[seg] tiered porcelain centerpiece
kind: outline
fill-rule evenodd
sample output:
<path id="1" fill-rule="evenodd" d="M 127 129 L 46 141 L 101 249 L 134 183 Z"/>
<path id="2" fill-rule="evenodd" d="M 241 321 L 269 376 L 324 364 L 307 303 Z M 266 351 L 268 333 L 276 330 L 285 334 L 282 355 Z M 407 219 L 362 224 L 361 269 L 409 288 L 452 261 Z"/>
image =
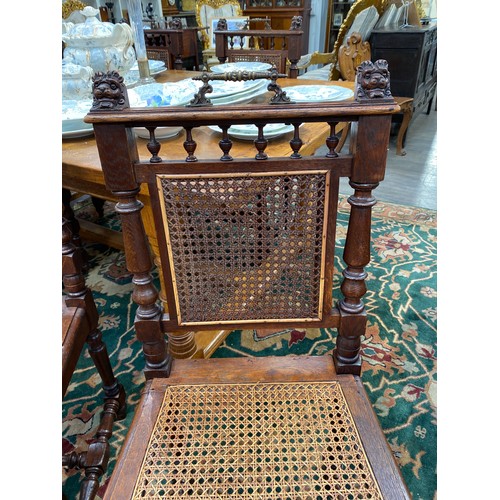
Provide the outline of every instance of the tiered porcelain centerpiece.
<path id="1" fill-rule="evenodd" d="M 133 35 L 132 30 L 128 24 L 124 23 L 113 24 L 108 22 L 101 22 L 97 17 L 99 10 L 87 5 L 81 12 L 86 17 L 85 22 L 74 24 L 70 26 L 66 25 L 62 38 L 66 45 L 63 56 L 66 61 L 84 67 L 91 67 L 94 72 L 100 71 L 104 72 L 115 70 L 124 76 L 136 62 L 135 52 L 133 46 Z"/>

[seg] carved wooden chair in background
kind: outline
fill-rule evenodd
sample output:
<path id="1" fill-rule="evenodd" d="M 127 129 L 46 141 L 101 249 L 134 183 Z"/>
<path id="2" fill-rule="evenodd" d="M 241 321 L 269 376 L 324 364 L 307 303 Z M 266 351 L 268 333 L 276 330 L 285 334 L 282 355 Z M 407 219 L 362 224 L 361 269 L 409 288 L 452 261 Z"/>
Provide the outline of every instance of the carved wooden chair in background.
<path id="1" fill-rule="evenodd" d="M 175 69 L 179 70 L 183 69 L 182 56 L 184 50 L 183 43 L 183 36 L 182 25 L 180 19 L 176 19 L 168 29 L 152 29 L 144 30 L 145 45 L 148 59 L 163 61 L 168 69 Z"/>
<path id="2" fill-rule="evenodd" d="M 67 469 L 82 469 L 85 475 L 80 488 L 80 500 L 92 500 L 98 491 L 100 477 L 106 471 L 109 457 L 109 442 L 114 421 L 125 417 L 126 410 L 125 393 L 123 387 L 118 382 L 113 373 L 106 347 L 102 339 L 102 335 L 98 327 L 98 314 L 92 294 L 86 285 L 82 270 L 81 248 L 76 248 L 72 241 L 72 235 L 69 222 L 63 217 L 62 222 L 62 264 L 63 282 L 66 293 L 62 301 L 62 397 L 64 398 L 79 358 L 86 342 L 91 357 L 102 380 L 105 397 L 102 417 L 94 438 L 86 451 L 74 451 L 62 456 L 62 465 Z"/>
<path id="3" fill-rule="evenodd" d="M 292 104 L 277 83 L 278 71 L 261 72 L 258 76 L 270 79 L 274 95 L 269 103 L 216 107 L 205 100 L 212 80 L 225 79 L 228 75 L 203 74 L 203 86 L 188 107 L 130 108 L 123 80 L 116 72 L 94 76 L 95 102 L 85 120 L 93 124 L 106 185 L 119 199 L 116 208 L 121 217 L 128 269 L 135 275 L 133 297 L 137 307 L 135 329 L 145 356 L 146 385 L 133 422 L 108 485 L 105 498 L 116 499 L 189 496 L 195 498 L 362 498 L 403 500 L 410 498 L 361 381 L 361 337 L 366 333 L 367 313 L 363 302 L 370 251 L 371 208 L 375 203 L 372 191 L 383 180 L 392 114 L 399 110 L 389 91 L 387 63 L 364 62 L 358 71 L 356 101 L 315 104 Z M 328 355 L 248 358 L 171 359 L 166 338 L 194 330 L 258 328 L 337 328 L 338 334 L 334 351 Z M 141 217 L 142 203 L 136 198 L 143 184 L 147 184 L 151 195 L 169 311 L 162 311 L 151 274 L 151 257 Z M 336 287 L 335 253 L 339 178 L 347 176 L 354 191 L 349 200 L 351 211 L 343 252 L 345 268 Z M 301 127 L 305 121 L 329 123 L 328 155 L 301 157 Z M 185 130 L 186 161 L 176 161 L 162 155 L 154 130 L 166 126 L 182 126 Z M 284 122 L 294 125 L 289 157 L 268 157 L 264 125 Z M 255 156 L 232 158 L 228 128 L 233 124 L 256 124 Z M 197 149 L 195 128 L 216 124 L 222 131 L 219 158 Z M 337 155 L 336 124 L 353 120 L 350 155 Z M 148 127 L 152 134 L 148 147 L 150 158 L 139 155 L 132 127 Z M 98 97 L 106 85 L 122 90 L 114 99 Z M 249 78 L 236 72 L 229 75 L 230 79 Z"/>
<path id="4" fill-rule="evenodd" d="M 275 66 L 280 73 L 288 73 L 291 78 L 296 78 L 298 74 L 297 63 L 300 58 L 303 31 L 301 29 L 302 19 L 299 15 L 292 19 L 290 30 L 275 30 L 271 29 L 259 30 L 241 30 L 227 31 L 227 19 L 220 19 L 215 32 L 216 56 L 220 63 L 231 62 L 251 61 L 266 62 Z"/>
<path id="5" fill-rule="evenodd" d="M 371 48 L 368 41 L 363 41 L 360 33 L 354 32 L 347 40 L 345 45 L 341 46 L 338 53 L 338 58 L 340 73 L 342 80 L 351 81 L 355 81 L 356 72 L 359 65 L 363 61 L 371 59 Z M 399 105 L 401 114 L 403 112 L 403 119 L 399 128 L 396 143 L 396 154 L 401 155 L 405 155 L 406 153 L 403 148 L 403 144 L 410 121 L 413 114 L 413 98 L 407 97 L 394 96 L 395 101 Z M 350 126 L 349 124 L 342 130 L 342 134 L 336 151 L 340 152 L 350 132 Z"/>
<path id="6" fill-rule="evenodd" d="M 206 69 L 210 68 L 210 64 L 217 64 L 215 57 L 215 42 L 212 37 L 212 21 L 216 19 L 238 17 L 242 16 L 242 11 L 241 6 L 238 0 L 198 0 L 196 3 L 196 9 L 195 14 L 198 27 L 203 29 L 200 32 L 202 47 L 202 51 L 203 63 Z"/>

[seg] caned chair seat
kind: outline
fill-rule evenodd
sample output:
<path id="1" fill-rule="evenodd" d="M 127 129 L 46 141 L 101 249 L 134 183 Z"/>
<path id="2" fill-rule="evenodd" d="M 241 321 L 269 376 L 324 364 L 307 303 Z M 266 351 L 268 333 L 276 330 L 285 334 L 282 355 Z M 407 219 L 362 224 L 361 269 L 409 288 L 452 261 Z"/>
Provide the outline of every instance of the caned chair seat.
<path id="1" fill-rule="evenodd" d="M 326 498 L 400 499 L 409 498 L 401 482 L 399 470 L 393 459 L 359 378 L 351 375 L 334 375 L 333 357 L 328 356 L 300 356 L 235 359 L 174 360 L 170 377 L 147 382 L 131 429 L 114 472 L 105 498 L 196 498 L 200 499 L 229 498 L 247 499 Z"/>

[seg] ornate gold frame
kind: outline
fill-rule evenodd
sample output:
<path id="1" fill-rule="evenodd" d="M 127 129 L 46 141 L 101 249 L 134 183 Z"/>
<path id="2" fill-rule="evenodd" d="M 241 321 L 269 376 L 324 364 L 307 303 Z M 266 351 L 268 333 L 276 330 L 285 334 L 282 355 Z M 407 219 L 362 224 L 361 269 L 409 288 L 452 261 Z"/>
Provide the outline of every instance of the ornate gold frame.
<path id="1" fill-rule="evenodd" d="M 199 27 L 209 27 L 209 24 L 205 25 L 201 18 L 201 10 L 205 5 L 214 9 L 219 9 L 225 5 L 229 5 L 233 6 L 237 8 L 237 13 L 229 17 L 239 16 L 238 17 L 242 15 L 241 5 L 238 0 L 201 0 L 196 2 L 196 9 L 195 13 L 196 21 Z M 210 35 L 205 30 L 201 30 L 200 32 L 202 39 L 203 48 L 207 50 L 210 46 Z"/>

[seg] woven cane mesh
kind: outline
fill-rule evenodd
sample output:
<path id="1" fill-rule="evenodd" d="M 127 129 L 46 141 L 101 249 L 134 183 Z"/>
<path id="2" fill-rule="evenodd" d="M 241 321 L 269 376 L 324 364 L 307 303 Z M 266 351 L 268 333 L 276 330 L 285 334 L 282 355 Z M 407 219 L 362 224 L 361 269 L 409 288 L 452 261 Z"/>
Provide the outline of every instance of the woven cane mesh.
<path id="1" fill-rule="evenodd" d="M 333 499 L 378 499 L 382 498 L 339 384 L 334 382 L 293 384 L 279 383 L 227 385 L 179 386 L 168 387 L 152 435 L 136 485 L 133 498 L 190 497 L 201 499 Z"/>
<path id="2" fill-rule="evenodd" d="M 182 178 L 160 176 L 167 235 L 180 324 L 247 321 L 267 319 L 316 319 L 321 317 L 323 257 L 323 230 L 326 214 L 325 198 L 327 182 L 326 173 Z"/>

